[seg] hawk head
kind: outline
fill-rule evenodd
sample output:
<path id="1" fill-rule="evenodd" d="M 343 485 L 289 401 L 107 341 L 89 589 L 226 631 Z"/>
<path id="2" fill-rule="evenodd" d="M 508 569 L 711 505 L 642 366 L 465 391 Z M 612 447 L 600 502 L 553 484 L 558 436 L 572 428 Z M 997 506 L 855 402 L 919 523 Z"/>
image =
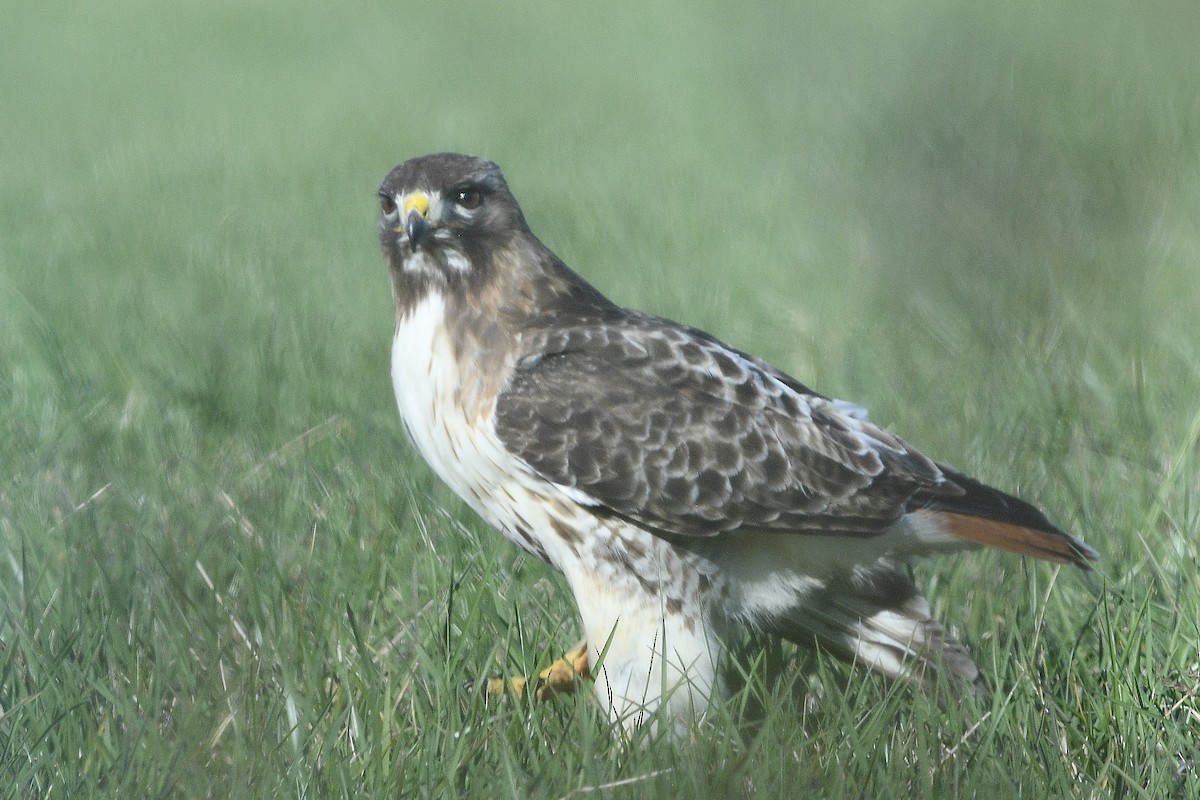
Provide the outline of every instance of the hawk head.
<path id="1" fill-rule="evenodd" d="M 518 324 L 549 316 L 569 305 L 575 314 L 610 313 L 614 305 L 567 267 L 532 233 L 497 164 L 481 158 L 453 153 L 440 153 L 411 159 L 392 169 L 379 188 L 381 210 L 379 230 L 383 252 L 390 268 L 397 320 L 433 291 L 446 299 Z"/>
<path id="2" fill-rule="evenodd" d="M 534 239 L 497 165 L 484 159 L 450 152 L 415 158 L 392 169 L 379 188 L 381 211 L 379 225 L 382 249 L 392 271 L 394 288 L 400 293 L 396 300 L 415 299 L 432 289 L 460 293 L 469 286 L 483 284 L 493 277 L 497 255 L 533 248 Z"/>

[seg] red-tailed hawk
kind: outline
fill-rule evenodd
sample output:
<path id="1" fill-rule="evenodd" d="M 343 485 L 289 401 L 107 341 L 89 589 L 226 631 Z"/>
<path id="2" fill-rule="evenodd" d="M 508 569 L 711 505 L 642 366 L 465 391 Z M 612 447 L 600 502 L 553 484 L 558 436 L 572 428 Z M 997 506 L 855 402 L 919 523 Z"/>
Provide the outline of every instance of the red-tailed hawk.
<path id="1" fill-rule="evenodd" d="M 380 237 L 391 275 L 395 314 L 392 373 L 399 409 L 411 441 L 440 478 L 506 537 L 564 574 L 579 605 L 599 700 L 628 727 L 662 704 L 675 724 L 686 725 L 721 688 L 717 668 L 723 639 L 743 626 L 823 647 L 887 674 L 929 685 L 940 674 L 952 683 L 974 686 L 980 677 L 967 649 L 931 618 L 927 602 L 907 575 L 906 562 L 915 557 L 985 545 L 1081 567 L 1098 556 L 1090 546 L 1057 528 L 1035 507 L 931 460 L 869 419 L 862 408 L 817 393 L 775 367 L 697 329 L 614 304 L 572 271 L 533 235 L 495 163 L 448 152 L 417 158 L 396 167 L 381 184 Z"/>

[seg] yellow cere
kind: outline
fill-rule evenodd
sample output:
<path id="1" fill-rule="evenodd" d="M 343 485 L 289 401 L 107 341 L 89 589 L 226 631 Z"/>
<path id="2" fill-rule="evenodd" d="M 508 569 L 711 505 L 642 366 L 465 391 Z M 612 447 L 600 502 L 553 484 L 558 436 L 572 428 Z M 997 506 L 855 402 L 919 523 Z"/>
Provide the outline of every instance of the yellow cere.
<path id="1" fill-rule="evenodd" d="M 403 204 L 403 213 L 406 218 L 414 209 L 423 217 L 427 217 L 430 207 L 430 201 L 427 195 L 421 192 L 414 192 L 406 197 Z"/>

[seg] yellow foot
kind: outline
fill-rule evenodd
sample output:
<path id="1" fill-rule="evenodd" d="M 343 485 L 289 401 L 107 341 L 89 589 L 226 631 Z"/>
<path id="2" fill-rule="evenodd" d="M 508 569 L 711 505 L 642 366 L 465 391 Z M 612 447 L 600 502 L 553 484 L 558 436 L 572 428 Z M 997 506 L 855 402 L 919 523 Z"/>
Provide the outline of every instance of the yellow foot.
<path id="1" fill-rule="evenodd" d="M 574 692 L 578 687 L 578 679 L 589 677 L 589 659 L 586 640 L 568 652 L 562 657 L 540 672 L 534 690 L 534 697 L 539 701 L 544 701 L 558 694 Z"/>
<path id="2" fill-rule="evenodd" d="M 487 698 L 498 698 L 510 695 L 520 698 L 525 696 L 527 684 L 527 679 L 521 676 L 509 678 L 501 676 L 493 676 L 486 679 L 484 683 L 484 690 Z M 474 685 L 473 681 L 467 684 L 468 690 Z"/>
<path id="3" fill-rule="evenodd" d="M 533 698 L 540 702 L 545 701 L 558 694 L 574 692 L 578 687 L 578 678 L 588 678 L 588 652 L 585 640 L 539 673 L 532 692 Z M 521 676 L 510 678 L 495 676 L 487 679 L 484 686 L 486 696 L 492 698 L 510 695 L 521 698 L 526 696 L 528 689 L 528 680 Z"/>

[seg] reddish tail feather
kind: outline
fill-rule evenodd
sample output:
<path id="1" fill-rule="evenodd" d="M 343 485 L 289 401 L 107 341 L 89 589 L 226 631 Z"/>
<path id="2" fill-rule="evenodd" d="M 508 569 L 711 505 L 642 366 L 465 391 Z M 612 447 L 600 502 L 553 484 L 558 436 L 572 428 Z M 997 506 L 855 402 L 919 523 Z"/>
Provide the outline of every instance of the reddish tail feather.
<path id="1" fill-rule="evenodd" d="M 1040 510 L 1028 503 L 984 484 L 943 465 L 939 465 L 945 475 L 963 490 L 962 494 L 949 496 L 920 493 L 913 498 L 913 513 L 932 516 L 950 535 L 983 545 L 1059 563 L 1069 563 L 1090 570 L 1089 562 L 1099 560 L 1099 553 L 1081 540 L 1058 528 Z"/>

